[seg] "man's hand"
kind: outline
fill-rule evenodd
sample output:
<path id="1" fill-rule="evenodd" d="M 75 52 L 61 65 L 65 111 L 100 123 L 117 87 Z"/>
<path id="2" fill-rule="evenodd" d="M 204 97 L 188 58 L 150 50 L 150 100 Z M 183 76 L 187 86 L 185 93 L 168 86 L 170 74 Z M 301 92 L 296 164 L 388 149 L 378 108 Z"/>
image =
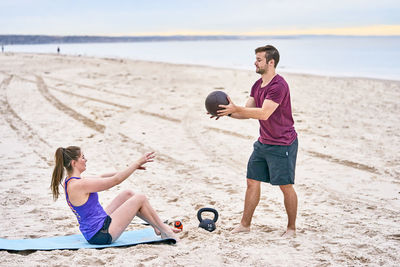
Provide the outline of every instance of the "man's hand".
<path id="1" fill-rule="evenodd" d="M 217 120 L 221 117 L 220 116 L 216 116 L 209 114 L 211 113 L 207 112 L 208 115 L 211 115 L 210 118 L 210 119 L 215 118 L 215 120 Z"/>
<path id="2" fill-rule="evenodd" d="M 217 111 L 219 117 L 220 116 L 225 116 L 230 115 L 238 111 L 238 106 L 236 106 L 230 98 L 228 95 L 227 99 L 228 97 L 229 104 L 227 105 L 220 105 L 218 106 L 224 109 L 222 109 Z"/>

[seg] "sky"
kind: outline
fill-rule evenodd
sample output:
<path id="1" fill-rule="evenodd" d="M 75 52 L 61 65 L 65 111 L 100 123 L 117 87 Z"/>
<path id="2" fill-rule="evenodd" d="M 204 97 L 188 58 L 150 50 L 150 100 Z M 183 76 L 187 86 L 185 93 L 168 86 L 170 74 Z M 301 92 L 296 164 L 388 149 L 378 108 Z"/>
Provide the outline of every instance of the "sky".
<path id="1" fill-rule="evenodd" d="M 113 0 L 85 0 L 81 1 L 73 0 L 0 0 L 0 34 L 79 35 L 126 36 L 171 35 L 284 35 L 307 34 L 369 35 L 400 35 L 400 0 L 245 0 Z"/>

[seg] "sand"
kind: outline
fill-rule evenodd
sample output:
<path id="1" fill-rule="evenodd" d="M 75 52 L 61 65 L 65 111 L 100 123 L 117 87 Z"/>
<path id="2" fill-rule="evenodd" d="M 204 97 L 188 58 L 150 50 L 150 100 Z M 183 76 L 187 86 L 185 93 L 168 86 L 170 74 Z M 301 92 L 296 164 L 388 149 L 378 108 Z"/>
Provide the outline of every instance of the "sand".
<path id="1" fill-rule="evenodd" d="M 156 244 L 98 250 L 92 249 L 11 253 L 0 250 L 0 266 L 290 266 L 398 266 L 400 262 L 400 118 L 400 82 L 359 78 L 345 78 L 281 73 L 290 84 L 295 125 L 300 138 L 295 184 L 299 200 L 297 238 L 280 239 L 287 223 L 280 189 L 263 183 L 261 200 L 256 210 L 251 233 L 233 235 L 229 233 L 240 220 L 246 187 L 245 179 L 247 159 L 258 136 L 258 122 L 254 120 L 236 120 L 229 117 L 211 121 L 205 113 L 204 99 L 212 90 L 224 90 L 236 104 L 244 104 L 251 86 L 259 76 L 250 71 L 116 59 L 40 54 L 9 54 L 0 54 L 0 220 L 1 238 L 36 238 L 80 233 L 76 219 L 66 204 L 63 195 L 54 203 L 49 187 L 55 149 L 60 146 L 81 145 L 87 159 L 87 176 L 121 169 L 147 151 L 157 151 L 157 160 L 147 165 L 147 171 L 138 171 L 118 187 L 99 193 L 101 203 L 105 205 L 121 190 L 129 189 L 146 194 L 163 220 L 182 219 L 184 231 L 178 235 L 182 241 L 177 245 Z M 198 228 L 197 210 L 203 207 L 213 207 L 220 212 L 216 231 L 210 233 Z M 138 218 L 127 229 L 142 229 Z"/>

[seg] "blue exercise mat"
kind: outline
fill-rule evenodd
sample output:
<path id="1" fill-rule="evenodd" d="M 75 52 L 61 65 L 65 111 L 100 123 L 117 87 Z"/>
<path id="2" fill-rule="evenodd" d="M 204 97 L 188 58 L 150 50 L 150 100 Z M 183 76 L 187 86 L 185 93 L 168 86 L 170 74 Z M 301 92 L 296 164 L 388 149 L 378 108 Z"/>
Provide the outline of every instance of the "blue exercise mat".
<path id="1" fill-rule="evenodd" d="M 81 234 L 65 236 L 59 236 L 46 238 L 28 239 L 6 239 L 0 238 L 0 250 L 11 250 L 15 251 L 32 250 L 48 250 L 69 249 L 92 248 L 98 248 L 115 247 L 128 246 L 140 244 L 164 242 L 175 244 L 176 240 L 171 238 L 163 239 L 155 234 L 153 228 L 147 228 L 142 230 L 128 231 L 124 232 L 117 241 L 109 245 L 93 245 L 88 243 Z"/>

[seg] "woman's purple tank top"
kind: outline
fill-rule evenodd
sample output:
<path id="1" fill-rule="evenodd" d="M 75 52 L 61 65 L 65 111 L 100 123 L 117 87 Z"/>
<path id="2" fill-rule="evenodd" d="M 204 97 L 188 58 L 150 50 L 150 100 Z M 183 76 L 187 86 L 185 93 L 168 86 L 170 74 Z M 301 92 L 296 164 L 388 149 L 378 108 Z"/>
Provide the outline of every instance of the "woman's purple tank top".
<path id="1" fill-rule="evenodd" d="M 64 189 L 65 189 L 66 199 L 69 206 L 73 212 L 76 216 L 79 223 L 79 228 L 86 240 L 90 240 L 101 228 L 107 215 L 106 213 L 100 204 L 98 200 L 98 196 L 97 192 L 93 193 L 90 193 L 89 197 L 86 203 L 80 206 L 74 206 L 69 200 L 67 189 L 67 183 L 72 179 L 82 179 L 78 177 L 71 177 L 66 179 Z"/>

